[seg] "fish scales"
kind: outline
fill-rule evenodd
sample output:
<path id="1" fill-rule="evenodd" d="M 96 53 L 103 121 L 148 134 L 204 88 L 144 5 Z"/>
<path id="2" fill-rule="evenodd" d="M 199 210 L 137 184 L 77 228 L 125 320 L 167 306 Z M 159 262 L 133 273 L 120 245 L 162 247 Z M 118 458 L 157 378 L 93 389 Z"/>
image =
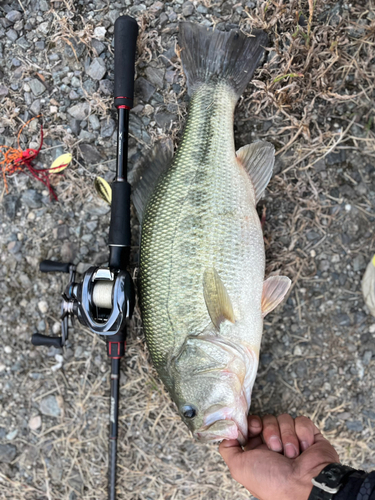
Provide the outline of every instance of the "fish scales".
<path id="1" fill-rule="evenodd" d="M 236 99 L 228 86 L 224 83 L 213 86 L 202 86 L 193 97 L 190 106 L 188 119 L 180 147 L 171 166 L 160 181 L 147 206 L 143 223 L 140 262 L 142 273 L 140 278 L 144 328 L 152 359 L 161 377 L 168 380 L 165 370 L 168 358 L 177 354 L 188 335 L 198 335 L 211 323 L 203 296 L 203 274 L 205 269 L 214 267 L 223 281 L 232 300 L 236 318 L 243 321 L 247 312 L 255 310 L 261 316 L 260 301 L 264 271 L 264 256 L 262 231 L 254 202 L 254 191 L 250 179 L 235 155 L 233 129 L 233 114 Z M 261 325 L 257 327 L 248 324 L 246 335 L 248 343 L 259 349 Z"/>
<path id="2" fill-rule="evenodd" d="M 264 281 L 265 259 L 263 237 L 256 206 L 271 177 L 274 160 L 274 149 L 271 144 L 261 141 L 244 147 L 235 152 L 233 130 L 234 109 L 237 101 L 253 74 L 263 53 L 267 38 L 263 31 L 254 31 L 251 38 L 235 31 L 226 32 L 212 31 L 192 23 L 181 23 L 179 42 L 189 95 L 191 99 L 187 120 L 181 143 L 169 168 L 164 150 L 155 155 L 148 168 L 139 178 L 142 182 L 136 190 L 133 200 L 142 225 L 140 256 L 140 304 L 146 339 L 154 365 L 174 401 L 183 420 L 198 439 L 207 441 L 236 438 L 245 445 L 248 433 L 247 416 L 257 369 L 264 316 L 280 304 L 290 285 L 290 279 L 279 276 L 271 277 Z"/>

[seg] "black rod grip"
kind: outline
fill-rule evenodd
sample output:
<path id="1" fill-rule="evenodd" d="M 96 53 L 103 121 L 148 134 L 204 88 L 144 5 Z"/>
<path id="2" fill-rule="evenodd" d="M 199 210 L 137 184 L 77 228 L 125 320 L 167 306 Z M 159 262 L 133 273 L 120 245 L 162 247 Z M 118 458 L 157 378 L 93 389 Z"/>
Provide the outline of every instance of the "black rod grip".
<path id="1" fill-rule="evenodd" d="M 131 242 L 130 215 L 130 194 L 131 188 L 129 183 L 125 181 L 122 182 L 116 181 L 112 183 L 111 223 L 110 221 L 109 241 L 109 245 L 120 246 L 130 246 Z"/>
<path id="2" fill-rule="evenodd" d="M 38 333 L 34 333 L 32 337 L 31 341 L 34 346 L 48 346 L 48 347 L 52 346 L 57 348 L 61 348 L 62 346 L 62 337 L 58 337 L 46 336 Z"/>
<path id="3" fill-rule="evenodd" d="M 114 92 L 115 106 L 123 105 L 129 108 L 133 107 L 134 86 L 135 58 L 136 44 L 138 33 L 138 26 L 136 20 L 129 16 L 121 16 L 115 21 L 114 32 L 115 51 L 114 80 Z"/>
<path id="4" fill-rule="evenodd" d="M 45 273 L 52 272 L 60 272 L 69 273 L 70 269 L 71 263 L 67 263 L 59 262 L 49 260 L 45 260 L 40 263 L 40 271 Z"/>

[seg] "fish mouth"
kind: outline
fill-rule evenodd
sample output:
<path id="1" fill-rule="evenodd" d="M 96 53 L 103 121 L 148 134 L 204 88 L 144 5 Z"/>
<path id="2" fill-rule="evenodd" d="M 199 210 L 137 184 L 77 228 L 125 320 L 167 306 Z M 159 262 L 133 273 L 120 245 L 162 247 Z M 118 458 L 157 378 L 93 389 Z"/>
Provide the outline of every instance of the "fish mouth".
<path id="1" fill-rule="evenodd" d="M 232 407 L 211 408 L 206 414 L 203 421 L 203 425 L 193 434 L 201 441 L 208 442 L 237 439 L 241 445 L 245 445 L 247 441 L 248 431 L 247 412 L 248 414 L 247 401 L 243 392 Z"/>

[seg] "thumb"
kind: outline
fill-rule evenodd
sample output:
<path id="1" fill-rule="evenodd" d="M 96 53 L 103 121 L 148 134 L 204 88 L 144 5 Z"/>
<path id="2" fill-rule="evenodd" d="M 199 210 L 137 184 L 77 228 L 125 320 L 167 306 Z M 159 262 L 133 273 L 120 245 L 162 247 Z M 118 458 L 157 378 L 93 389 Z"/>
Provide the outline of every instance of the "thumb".
<path id="1" fill-rule="evenodd" d="M 239 443 L 238 440 L 225 440 L 220 443 L 219 452 L 231 471 L 235 470 L 240 464 L 241 459 L 244 452 Z"/>

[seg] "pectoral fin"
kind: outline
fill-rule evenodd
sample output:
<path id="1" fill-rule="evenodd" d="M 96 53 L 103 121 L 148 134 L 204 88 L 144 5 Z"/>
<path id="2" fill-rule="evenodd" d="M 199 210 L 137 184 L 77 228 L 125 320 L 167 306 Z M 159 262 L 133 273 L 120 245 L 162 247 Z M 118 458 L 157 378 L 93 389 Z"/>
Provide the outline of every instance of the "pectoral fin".
<path id="1" fill-rule="evenodd" d="M 237 158 L 241 163 L 249 175 L 253 184 L 255 192 L 256 204 L 262 196 L 264 191 L 268 184 L 272 175 L 275 157 L 275 151 L 274 147 L 271 143 L 264 141 L 259 141 L 240 148 L 236 153 Z"/>
<path id="2" fill-rule="evenodd" d="M 287 277 L 283 276 L 273 276 L 264 281 L 263 286 L 262 299 L 261 304 L 262 314 L 263 318 L 270 312 L 278 306 L 281 302 L 285 296 L 289 289 L 291 284 L 291 280 Z"/>
<path id="3" fill-rule="evenodd" d="M 223 321 L 228 320 L 233 323 L 235 323 L 234 311 L 227 291 L 215 268 L 205 270 L 203 278 L 203 290 L 205 302 L 212 322 L 216 329 L 220 331 L 220 325 Z"/>

